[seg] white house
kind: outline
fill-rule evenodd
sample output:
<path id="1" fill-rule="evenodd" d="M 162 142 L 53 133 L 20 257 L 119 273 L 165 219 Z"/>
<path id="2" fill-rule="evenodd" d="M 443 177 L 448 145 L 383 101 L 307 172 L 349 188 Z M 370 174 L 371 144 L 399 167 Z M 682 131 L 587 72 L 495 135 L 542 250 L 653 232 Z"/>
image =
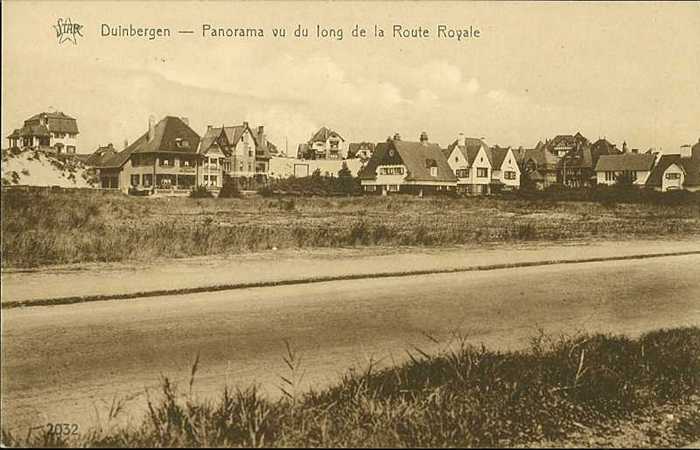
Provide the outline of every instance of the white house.
<path id="1" fill-rule="evenodd" d="M 359 178 L 365 192 L 386 195 L 390 193 L 409 193 L 421 196 L 425 194 L 454 192 L 456 185 L 456 179 L 439 145 L 428 142 L 427 133 L 421 133 L 420 142 L 412 142 L 402 141 L 398 135 L 386 142 L 377 144 L 373 153 L 367 164 L 360 172 Z"/>
<path id="2" fill-rule="evenodd" d="M 24 126 L 20 129 L 16 129 L 7 137 L 10 148 L 23 148 L 27 147 L 37 149 L 43 149 L 50 152 L 58 154 L 76 154 L 77 150 L 77 137 L 79 133 L 76 119 L 59 111 L 57 112 L 43 112 L 35 115 L 24 121 Z"/>
<path id="3" fill-rule="evenodd" d="M 311 138 L 307 144 L 300 146 L 300 151 L 307 154 L 302 154 L 298 155 L 299 158 L 308 159 L 343 159 L 347 158 L 348 148 L 343 137 L 336 132 L 324 126 L 317 131 Z"/>
<path id="4" fill-rule="evenodd" d="M 521 172 L 514 153 L 511 148 L 503 148 L 495 147 L 490 150 L 492 169 L 492 189 L 499 190 L 512 190 L 519 189 L 520 185 L 520 178 Z"/>
<path id="5" fill-rule="evenodd" d="M 445 152 L 448 163 L 457 178 L 457 193 L 480 194 L 487 194 L 491 192 L 491 187 L 492 167 L 489 148 L 481 139 L 469 138 L 460 133 L 457 139 L 453 143 L 449 145 Z M 512 163 L 516 163 L 514 157 Z"/>
<path id="6" fill-rule="evenodd" d="M 700 191 L 700 157 L 685 157 L 676 153 L 675 155 L 662 155 L 645 184 L 649 187 L 664 192 L 675 190 L 679 190 Z"/>
<path id="7" fill-rule="evenodd" d="M 656 157 L 654 154 L 648 153 L 641 154 L 635 153 L 624 153 L 612 155 L 601 155 L 598 160 L 595 168 L 597 185 L 614 185 L 621 176 L 628 177 L 632 184 L 638 186 L 644 186 L 648 179 L 654 166 Z"/>

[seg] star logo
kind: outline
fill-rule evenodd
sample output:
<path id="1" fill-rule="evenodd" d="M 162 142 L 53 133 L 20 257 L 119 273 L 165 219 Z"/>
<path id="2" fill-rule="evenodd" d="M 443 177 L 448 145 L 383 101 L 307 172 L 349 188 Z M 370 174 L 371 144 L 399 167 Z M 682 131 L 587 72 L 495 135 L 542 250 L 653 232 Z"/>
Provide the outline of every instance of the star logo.
<path id="1" fill-rule="evenodd" d="M 52 25 L 55 30 L 59 45 L 65 42 L 71 42 L 75 45 L 77 45 L 77 40 L 78 36 L 82 37 L 82 31 L 83 26 L 77 23 L 73 23 L 70 18 L 63 19 L 59 18 L 56 25 Z"/>

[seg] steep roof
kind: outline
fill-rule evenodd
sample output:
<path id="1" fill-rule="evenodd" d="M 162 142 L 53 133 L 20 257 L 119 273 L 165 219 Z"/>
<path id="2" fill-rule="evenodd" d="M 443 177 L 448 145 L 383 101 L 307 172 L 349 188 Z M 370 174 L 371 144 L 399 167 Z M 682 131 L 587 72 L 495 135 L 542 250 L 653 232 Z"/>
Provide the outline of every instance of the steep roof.
<path id="1" fill-rule="evenodd" d="M 378 143 L 373 154 L 364 170 L 358 175 L 363 179 L 372 179 L 376 177 L 376 169 L 386 158 L 390 150 L 394 149 L 407 169 L 406 181 L 427 181 L 450 182 L 457 180 L 438 144 L 393 140 L 388 142 Z M 430 173 L 430 167 L 438 167 L 438 175 L 433 177 Z"/>
<path id="2" fill-rule="evenodd" d="M 503 148 L 496 146 L 490 149 L 492 166 L 494 170 L 499 170 L 503 163 L 510 149 L 511 148 Z"/>
<path id="3" fill-rule="evenodd" d="M 459 144 L 459 140 L 456 140 L 447 147 L 446 158 L 450 155 L 455 148 L 458 148 L 470 167 L 472 166 L 477 155 L 482 146 L 486 149 L 487 157 L 491 158 L 490 152 L 488 150 L 489 147 L 480 139 L 476 138 L 464 137 L 464 145 Z"/>
<path id="4" fill-rule="evenodd" d="M 43 121 L 43 119 L 48 119 L 48 127 L 52 132 L 67 133 L 79 133 L 76 119 L 61 112 L 42 112 L 31 117 L 25 121 L 25 126 L 36 123 L 37 124 Z"/>
<path id="5" fill-rule="evenodd" d="M 167 116 L 154 126 L 154 137 L 149 141 L 149 131 L 145 133 L 126 148 L 112 157 L 103 161 L 99 167 L 121 167 L 134 154 L 178 153 L 187 154 L 197 153 L 200 140 L 200 136 L 178 117 L 171 116 Z M 178 145 L 178 139 L 182 139 L 183 144 Z M 187 145 L 183 145 L 186 141 Z"/>
<path id="6" fill-rule="evenodd" d="M 556 168 L 556 167 L 559 162 L 560 158 L 550 152 L 543 146 L 539 146 L 532 149 L 525 150 L 522 162 L 526 164 L 528 160 L 532 160 L 536 163 L 538 168 L 552 169 Z"/>
<path id="7" fill-rule="evenodd" d="M 658 187 L 662 185 L 663 174 L 671 165 L 675 164 L 681 167 L 685 173 L 684 186 L 700 186 L 700 159 L 696 158 L 683 158 L 677 154 L 672 155 L 662 155 L 658 162 L 652 171 L 646 182 L 646 186 L 654 186 Z"/>
<path id="8" fill-rule="evenodd" d="M 654 155 L 650 154 L 622 153 L 624 154 L 610 155 L 601 155 L 598 161 L 594 171 L 647 171 L 651 170 L 655 159 Z"/>
<path id="9" fill-rule="evenodd" d="M 106 146 L 99 147 L 96 151 L 89 155 L 86 156 L 88 157 L 84 160 L 84 164 L 88 166 L 93 167 L 101 166 L 103 162 L 115 156 L 117 153 L 112 144 L 111 143 Z"/>
<path id="10" fill-rule="evenodd" d="M 218 140 L 222 137 L 223 132 L 223 138 L 226 139 L 226 135 L 223 131 L 223 127 L 213 127 L 207 129 L 204 136 L 201 138 L 197 152 L 201 154 L 204 154 L 211 148 L 215 145 L 220 150 L 226 154 L 228 151 L 228 149 L 220 148 L 218 144 Z"/>
<path id="11" fill-rule="evenodd" d="M 350 143 L 348 146 L 348 158 L 354 158 L 358 152 L 362 150 L 367 150 L 371 153 L 375 147 L 375 143 L 365 142 L 359 143 Z"/>
<path id="12" fill-rule="evenodd" d="M 313 135 L 309 142 L 313 142 L 320 141 L 324 142 L 328 140 L 329 137 L 336 136 L 344 141 L 344 138 L 334 131 L 324 126 L 323 126 Z"/>

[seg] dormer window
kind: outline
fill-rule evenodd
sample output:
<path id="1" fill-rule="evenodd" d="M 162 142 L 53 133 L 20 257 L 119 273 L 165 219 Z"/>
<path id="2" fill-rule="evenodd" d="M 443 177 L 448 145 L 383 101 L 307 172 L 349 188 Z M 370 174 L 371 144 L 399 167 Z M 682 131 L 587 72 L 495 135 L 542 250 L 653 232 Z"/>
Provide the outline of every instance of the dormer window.
<path id="1" fill-rule="evenodd" d="M 434 177 L 437 177 L 438 175 L 438 167 L 436 166 L 432 166 L 434 167 L 430 167 L 430 175 Z"/>

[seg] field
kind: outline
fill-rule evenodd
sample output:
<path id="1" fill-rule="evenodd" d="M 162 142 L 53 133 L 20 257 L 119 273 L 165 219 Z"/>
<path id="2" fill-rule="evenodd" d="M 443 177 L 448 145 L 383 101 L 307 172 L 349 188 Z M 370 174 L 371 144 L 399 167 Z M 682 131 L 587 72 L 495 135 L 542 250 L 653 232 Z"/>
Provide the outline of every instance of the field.
<path id="1" fill-rule="evenodd" d="M 198 356 L 192 366 L 189 384 L 178 389 L 168 378 L 163 378 L 160 397 L 148 399 L 148 416 L 141 422 L 127 426 L 102 426 L 72 439 L 42 431 L 18 438 L 3 431 L 3 444 L 10 446 L 99 446 L 130 447 L 266 446 L 375 447 L 551 446 L 555 445 L 618 447 L 687 445 L 700 437 L 700 415 L 696 407 L 700 393 L 700 328 L 689 327 L 652 332 L 637 339 L 599 334 L 563 338 L 534 337 L 527 351 L 497 352 L 455 341 L 434 355 L 416 349 L 406 365 L 383 369 L 348 372 L 339 383 L 325 390 L 300 394 L 294 388 L 302 368 L 297 354 L 290 347 L 285 358 L 289 371 L 282 378 L 283 398 L 270 402 L 253 387 L 243 390 L 225 390 L 216 401 L 203 402 L 191 394 L 198 372 Z M 121 405 L 114 403 L 110 417 L 119 415 Z"/>
<path id="2" fill-rule="evenodd" d="M 604 203 L 508 198 L 419 198 L 402 196 L 384 197 L 321 197 L 267 198 L 256 196 L 238 199 L 140 198 L 101 192 L 30 192 L 4 191 L 2 195 L 2 268 L 25 267 L 82 262 L 141 261 L 165 258 L 219 254 L 232 254 L 289 248 L 372 246 L 447 246 L 514 241 L 557 241 L 577 239 L 637 239 L 700 235 L 700 203 L 694 202 L 679 205 Z"/>

